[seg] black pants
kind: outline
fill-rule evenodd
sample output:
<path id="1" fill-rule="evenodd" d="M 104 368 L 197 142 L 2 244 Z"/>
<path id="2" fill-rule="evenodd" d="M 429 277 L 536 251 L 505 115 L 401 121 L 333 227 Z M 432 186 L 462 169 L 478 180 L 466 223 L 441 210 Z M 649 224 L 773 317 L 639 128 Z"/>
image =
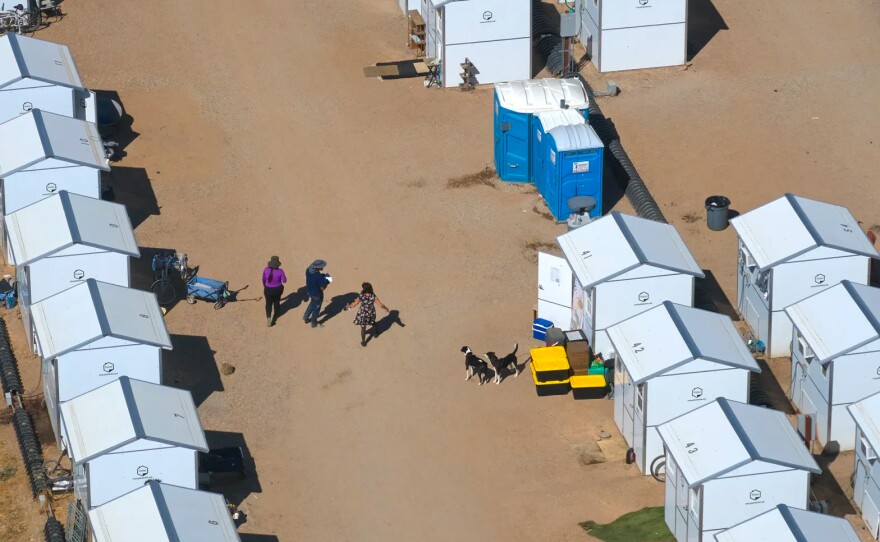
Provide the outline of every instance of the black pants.
<path id="1" fill-rule="evenodd" d="M 264 294 L 267 319 L 273 318 L 273 321 L 278 318 L 280 309 L 280 302 L 284 289 L 284 285 L 274 287 L 264 287 Z M 274 319 L 273 316 L 273 308 L 274 310 Z"/>

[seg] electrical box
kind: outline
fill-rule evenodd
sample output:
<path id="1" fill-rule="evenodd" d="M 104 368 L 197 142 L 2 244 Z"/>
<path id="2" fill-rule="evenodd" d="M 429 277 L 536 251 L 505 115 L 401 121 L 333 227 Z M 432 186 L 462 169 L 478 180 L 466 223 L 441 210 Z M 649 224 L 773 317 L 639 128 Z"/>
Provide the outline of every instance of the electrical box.
<path id="1" fill-rule="evenodd" d="M 573 11 L 569 11 L 560 14 L 560 36 L 564 38 L 577 36 L 579 29 L 577 14 Z"/>

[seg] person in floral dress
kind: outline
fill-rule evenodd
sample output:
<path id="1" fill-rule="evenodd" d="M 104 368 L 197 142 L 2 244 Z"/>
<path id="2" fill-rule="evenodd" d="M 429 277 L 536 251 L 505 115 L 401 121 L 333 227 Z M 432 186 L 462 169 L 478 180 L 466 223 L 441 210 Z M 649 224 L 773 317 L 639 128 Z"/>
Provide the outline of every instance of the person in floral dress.
<path id="1" fill-rule="evenodd" d="M 389 310 L 376 296 L 370 283 L 366 282 L 362 284 L 362 290 L 357 299 L 345 307 L 346 310 L 359 307 L 353 323 L 361 327 L 361 345 L 365 347 L 367 344 L 367 327 L 370 326 L 370 335 L 373 336 L 376 320 L 376 304 L 389 313 Z"/>

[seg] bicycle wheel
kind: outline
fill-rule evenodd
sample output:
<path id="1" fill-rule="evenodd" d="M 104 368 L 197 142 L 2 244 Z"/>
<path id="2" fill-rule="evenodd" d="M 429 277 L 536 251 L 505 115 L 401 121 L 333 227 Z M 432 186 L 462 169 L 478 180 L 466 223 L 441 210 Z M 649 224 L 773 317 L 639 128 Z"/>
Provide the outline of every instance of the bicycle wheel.
<path id="1" fill-rule="evenodd" d="M 666 473 L 665 456 L 661 455 L 654 459 L 651 465 L 650 472 L 653 478 L 659 482 L 665 482 L 666 477 Z"/>
<path id="2" fill-rule="evenodd" d="M 170 281 L 165 279 L 160 279 L 152 283 L 151 290 L 156 296 L 157 300 L 160 305 L 169 305 L 176 299 L 176 292 Z"/>

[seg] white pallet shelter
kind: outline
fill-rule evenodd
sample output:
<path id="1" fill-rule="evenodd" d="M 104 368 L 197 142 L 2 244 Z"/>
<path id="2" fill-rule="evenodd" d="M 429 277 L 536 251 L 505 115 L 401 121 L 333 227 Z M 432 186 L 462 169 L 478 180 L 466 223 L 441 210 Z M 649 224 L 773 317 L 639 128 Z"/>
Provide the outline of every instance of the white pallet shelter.
<path id="1" fill-rule="evenodd" d="M 583 329 L 595 352 L 608 357 L 612 350 L 612 345 L 605 331 L 608 327 L 667 301 L 692 306 L 695 278 L 705 276 L 675 228 L 671 225 L 614 212 L 558 237 L 557 241 L 565 256 L 564 260 L 548 254 L 539 254 L 539 289 L 538 316 L 566 329 Z"/>
<path id="2" fill-rule="evenodd" d="M 531 0 L 422 0 L 422 15 L 426 23 L 426 56 L 441 60 L 440 77 L 442 86 L 455 88 L 462 82 L 460 65 L 467 58 L 475 67 L 474 83 L 481 84 L 529 79 L 533 75 L 531 70 L 532 50 L 532 33 Z"/>
<path id="3" fill-rule="evenodd" d="M 162 349 L 172 349 L 170 338 L 155 295 L 148 292 L 88 279 L 84 282 L 32 305 L 31 310 L 37 352 L 42 359 L 44 397 L 51 424 L 60 448 L 60 404 L 123 376 L 157 384 L 162 382 Z"/>
<path id="4" fill-rule="evenodd" d="M 684 65 L 687 59 L 687 0 L 577 0 L 577 10 L 580 16 L 579 38 L 597 69 L 602 72 Z"/>
<path id="5" fill-rule="evenodd" d="M 844 280 L 862 284 L 868 284 L 870 259 L 880 257 L 847 208 L 788 194 L 780 198 L 732 219 L 731 223 L 739 238 L 739 267 L 737 287 L 737 308 L 756 337 L 765 343 L 769 357 L 790 356 L 792 324 L 783 311 L 786 307 Z"/>
<path id="6" fill-rule="evenodd" d="M 0 140 L 3 144 L 0 148 L 0 214 L 5 216 L 26 206 L 46 198 L 62 190 L 97 199 L 101 196 L 101 172 L 110 170 L 96 125 L 83 121 L 50 113 L 35 110 L 0 124 Z"/>
<path id="7" fill-rule="evenodd" d="M 208 452 L 205 436 L 190 391 L 120 377 L 115 381 L 77 397 L 61 405 L 62 434 L 63 442 L 72 462 L 75 495 L 87 509 L 99 506 L 142 486 L 149 480 L 159 480 L 165 483 L 193 489 L 198 489 L 198 452 Z"/>
<path id="8" fill-rule="evenodd" d="M 775 508 L 724 531 L 715 534 L 715 542 L 859 542 L 859 538 L 852 526 L 846 519 L 808 511 L 781 504 Z"/>
<path id="9" fill-rule="evenodd" d="M 125 206 L 61 191 L 51 197 L 21 209 L 5 217 L 6 237 L 12 263 L 16 264 L 16 276 L 20 307 L 25 332 L 31 345 L 35 348 L 30 311 L 31 305 L 91 278 L 120 286 L 130 286 L 129 257 L 139 257 L 139 251 Z"/>
<path id="10" fill-rule="evenodd" d="M 634 452 L 637 466 L 643 474 L 649 474 L 653 459 L 664 456 L 664 448 L 656 427 L 663 423 L 721 397 L 748 403 L 749 397 L 750 373 L 761 371 L 729 317 L 716 313 L 667 302 L 612 326 L 607 331 L 616 353 L 613 394 L 615 423 Z"/>
<path id="11" fill-rule="evenodd" d="M 855 423 L 856 428 L 855 435 L 856 444 L 854 459 L 853 492 L 853 501 L 859 510 L 868 530 L 873 538 L 880 539 L 880 463 L 877 458 L 880 453 L 880 394 L 875 394 L 852 405 L 847 408 Z"/>
<path id="12" fill-rule="evenodd" d="M 154 481 L 150 481 L 141 487 L 89 511 L 88 516 L 94 542 L 240 542 L 239 537 L 223 496 L 219 494 L 191 489 Z"/>
<path id="13" fill-rule="evenodd" d="M 715 401 L 685 414 L 662 425 L 658 429 L 666 449 L 665 521 L 678 542 L 710 540 L 713 535 L 782 504 L 798 508 L 808 508 L 810 476 L 821 471 L 783 412 L 719 398 Z"/>
<path id="14" fill-rule="evenodd" d="M 786 308 L 785 312 L 793 324 L 790 397 L 799 411 L 812 417 L 815 436 L 822 445 L 833 451 L 852 450 L 855 445 L 853 420 L 846 410 L 847 406 L 880 391 L 880 289 L 844 281 Z"/>
<path id="15" fill-rule="evenodd" d="M 67 46 L 17 34 L 10 32 L 0 37 L 0 123 L 35 109 L 96 123 L 97 117 L 95 94 L 84 87 L 73 59 Z"/>

